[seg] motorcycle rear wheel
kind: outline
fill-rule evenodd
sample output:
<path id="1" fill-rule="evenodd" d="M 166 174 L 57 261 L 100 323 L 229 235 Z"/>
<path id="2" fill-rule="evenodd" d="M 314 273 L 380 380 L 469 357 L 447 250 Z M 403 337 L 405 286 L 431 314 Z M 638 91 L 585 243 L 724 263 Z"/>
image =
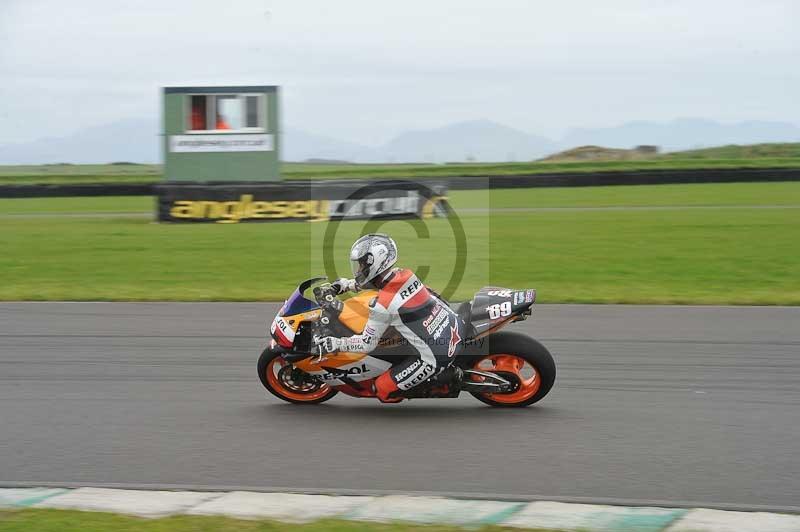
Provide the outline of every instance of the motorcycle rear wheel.
<path id="1" fill-rule="evenodd" d="M 279 353 L 272 352 L 268 347 L 262 353 L 258 361 L 258 375 L 264 387 L 275 396 L 287 402 L 298 404 L 317 404 L 327 401 L 339 393 L 326 384 L 320 384 L 310 385 L 302 383 L 294 383 L 285 374 L 281 374 L 281 369 L 288 364 Z"/>
<path id="2" fill-rule="evenodd" d="M 512 393 L 494 394 L 483 392 L 469 392 L 477 399 L 492 406 L 501 407 L 525 407 L 535 403 L 544 398 L 551 389 L 555 381 L 556 371 L 555 363 L 551 354 L 541 343 L 525 335 L 509 332 L 500 332 L 487 337 L 488 348 L 482 348 L 483 353 L 472 356 L 470 368 L 475 370 L 513 374 L 519 379 L 519 388 Z"/>

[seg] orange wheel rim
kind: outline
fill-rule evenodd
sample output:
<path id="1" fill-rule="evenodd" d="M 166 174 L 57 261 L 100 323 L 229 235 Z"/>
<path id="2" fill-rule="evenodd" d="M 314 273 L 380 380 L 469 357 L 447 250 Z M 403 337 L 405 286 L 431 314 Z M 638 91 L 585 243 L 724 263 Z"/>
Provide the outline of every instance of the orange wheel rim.
<path id="1" fill-rule="evenodd" d="M 485 393 L 486 397 L 499 403 L 513 404 L 528 400 L 538 392 L 541 384 L 541 379 L 537 368 L 520 356 L 511 354 L 493 354 L 480 359 L 473 367 L 473 369 L 483 371 L 500 371 L 515 374 L 519 380 L 520 386 L 514 393 L 497 394 Z"/>
<path id="2" fill-rule="evenodd" d="M 300 401 L 312 401 L 320 399 L 326 396 L 330 391 L 328 384 L 322 384 L 320 387 L 307 392 L 292 390 L 279 378 L 277 374 L 280 369 L 287 364 L 283 358 L 278 356 L 272 359 L 266 367 L 266 378 L 273 389 L 281 395 L 289 399 Z"/>

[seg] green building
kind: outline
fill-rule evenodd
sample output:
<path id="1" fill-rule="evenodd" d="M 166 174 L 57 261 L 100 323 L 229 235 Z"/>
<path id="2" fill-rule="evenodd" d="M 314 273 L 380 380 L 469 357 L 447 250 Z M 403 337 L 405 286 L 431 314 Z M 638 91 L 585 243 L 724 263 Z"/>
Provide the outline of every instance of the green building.
<path id="1" fill-rule="evenodd" d="M 280 142 L 278 130 L 279 119 L 278 86 L 229 86 L 205 87 L 167 87 L 163 89 L 163 128 L 164 174 L 166 181 L 216 182 L 223 181 L 266 181 L 279 179 L 279 154 Z"/>

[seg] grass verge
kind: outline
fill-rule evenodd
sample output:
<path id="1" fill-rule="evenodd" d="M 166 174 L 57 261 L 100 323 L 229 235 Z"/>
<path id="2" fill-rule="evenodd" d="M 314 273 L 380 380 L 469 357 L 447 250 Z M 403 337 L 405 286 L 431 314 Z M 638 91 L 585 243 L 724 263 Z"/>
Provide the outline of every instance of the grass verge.
<path id="1" fill-rule="evenodd" d="M 145 519 L 109 513 L 43 509 L 26 509 L 22 510 L 0 510 L 0 532 L 104 532 L 108 531 L 127 532 L 260 532 L 282 531 L 303 532 L 397 532 L 403 531 L 414 532 L 457 532 L 465 529 L 451 526 L 371 523 L 354 521 L 326 520 L 303 524 L 291 524 L 261 520 L 242 520 L 223 517 L 189 516 L 182 515 L 155 519 Z M 506 528 L 492 527 L 470 528 L 470 530 L 493 531 L 510 530 Z"/>
<path id="2" fill-rule="evenodd" d="M 14 199 L 0 198 L 0 215 L 50 215 L 91 213 L 95 214 L 110 213 L 133 213 L 154 212 L 155 206 L 155 198 L 151 196 L 104 196 L 106 197 L 22 198 Z"/>
<path id="3" fill-rule="evenodd" d="M 538 288 L 539 302 L 733 304 L 800 305 L 800 183 L 765 183 L 497 191 L 464 191 L 452 195 L 467 237 L 464 277 L 452 297 L 465 300 L 483 285 Z M 0 272 L 0 300 L 283 300 L 301 278 L 324 272 L 321 258 L 327 224 L 280 223 L 266 224 L 155 224 L 144 218 L 25 216 L 24 212 L 39 214 L 70 212 L 81 206 L 70 199 L 0 200 Z M 437 219 L 425 221 L 392 221 L 369 227 L 390 232 L 400 244 L 402 264 L 422 272 L 429 266 L 426 282 L 440 290 L 446 285 L 459 256 L 448 221 Z M 347 274 L 347 251 L 351 242 L 365 229 L 363 222 L 339 223 L 337 237 L 329 243 L 340 275 Z M 119 203 L 106 198 L 92 198 L 88 208 L 119 212 Z M 149 211 L 153 206 L 150 198 L 131 198 L 127 208 Z M 503 208 L 543 208 L 566 210 L 509 212 Z M 422 230 L 429 232 L 429 239 L 416 236 Z M 620 207 L 612 210 L 590 210 L 599 207 Z"/>

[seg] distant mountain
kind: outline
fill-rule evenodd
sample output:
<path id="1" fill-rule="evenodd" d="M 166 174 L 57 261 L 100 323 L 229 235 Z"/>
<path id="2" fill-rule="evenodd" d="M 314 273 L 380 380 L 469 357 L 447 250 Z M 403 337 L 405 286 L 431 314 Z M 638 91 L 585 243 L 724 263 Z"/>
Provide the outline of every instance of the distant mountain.
<path id="1" fill-rule="evenodd" d="M 286 128 L 283 132 L 282 139 L 281 158 L 286 161 L 303 161 L 311 159 L 328 159 L 354 161 L 369 159 L 372 152 L 372 148 L 353 143 L 292 128 Z"/>
<path id="2" fill-rule="evenodd" d="M 394 162 L 527 161 L 577 146 L 594 145 L 612 148 L 631 148 L 638 145 L 658 145 L 663 152 L 729 144 L 752 144 L 770 142 L 800 142 L 800 127 L 786 122 L 749 121 L 736 124 L 723 124 L 709 120 L 686 118 L 664 123 L 638 121 L 607 128 L 582 128 L 570 130 L 563 139 L 556 141 L 534 135 L 488 120 L 465 121 L 436 128 L 404 132 L 383 145 L 372 147 L 287 127 L 283 132 L 282 159 L 288 161 L 302 161 L 310 159 L 327 159 L 357 162 Z M 131 119 L 81 130 L 67 136 L 56 138 L 45 138 L 30 142 L 0 145 L 0 164 L 87 163 L 122 161 L 152 163 L 161 161 L 159 126 L 156 120 Z"/>
<path id="3" fill-rule="evenodd" d="M 411 131 L 400 134 L 385 144 L 375 147 L 368 147 L 293 129 L 286 129 L 282 157 L 285 161 L 301 161 L 309 159 L 337 159 L 363 163 L 378 162 L 442 162 L 474 160 L 479 161 L 495 161 L 528 160 L 542 156 L 554 149 L 556 144 L 548 139 L 530 134 L 487 120 L 477 120 L 457 123 L 433 129 Z"/>
<path id="4" fill-rule="evenodd" d="M 525 161 L 542 156 L 555 149 L 555 143 L 548 139 L 527 133 L 487 120 L 478 120 L 457 123 L 434 129 L 413 131 L 401 134 L 375 150 L 385 162 L 440 162 L 473 160 L 478 161 Z"/>
<path id="5" fill-rule="evenodd" d="M 158 122 L 154 120 L 127 119 L 101 126 L 83 129 L 65 137 L 48 137 L 29 142 L 0 145 L 0 164 L 43 164 L 64 162 L 71 163 L 93 163 L 123 161 L 146 163 L 155 163 L 161 160 Z"/>
<path id="6" fill-rule="evenodd" d="M 749 144 L 800 141 L 800 127 L 784 122 L 751 121 L 732 124 L 723 124 L 708 120 L 692 118 L 683 118 L 664 123 L 638 121 L 626 123 L 616 127 L 588 129 L 571 129 L 558 144 L 564 148 L 586 145 L 598 145 L 614 148 L 631 148 L 638 145 L 657 145 L 664 151 L 671 151 L 732 144 Z"/>

